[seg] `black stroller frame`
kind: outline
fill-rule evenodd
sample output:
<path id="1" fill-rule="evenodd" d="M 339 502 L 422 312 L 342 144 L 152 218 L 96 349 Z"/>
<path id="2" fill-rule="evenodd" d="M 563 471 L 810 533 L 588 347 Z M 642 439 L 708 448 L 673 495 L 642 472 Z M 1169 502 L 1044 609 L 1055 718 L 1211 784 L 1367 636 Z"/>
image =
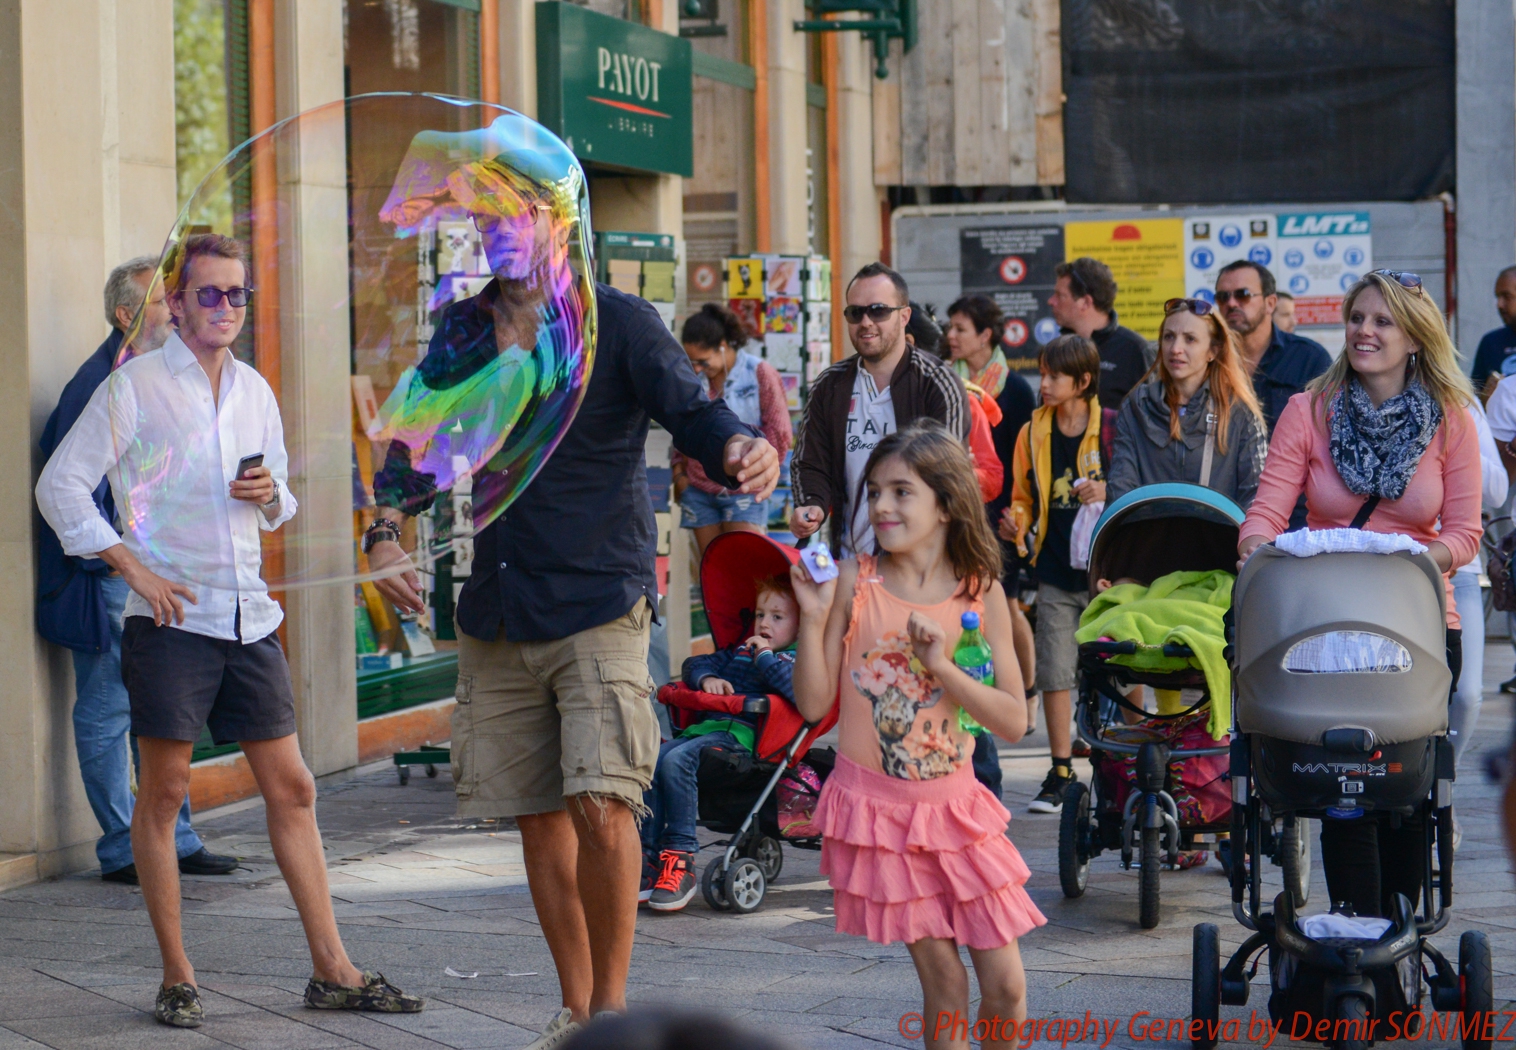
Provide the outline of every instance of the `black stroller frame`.
<path id="1" fill-rule="evenodd" d="M 1061 885 L 1066 897 L 1081 897 L 1086 886 L 1090 859 L 1106 850 L 1120 850 L 1122 867 L 1130 870 L 1135 856 L 1139 869 L 1139 924 L 1144 928 L 1154 928 L 1160 920 L 1159 865 L 1177 863 L 1180 851 L 1193 847 L 1197 835 L 1228 830 L 1230 824 L 1218 822 L 1181 827 L 1178 806 L 1167 787 L 1171 760 L 1227 754 L 1230 747 L 1176 748 L 1163 741 L 1132 743 L 1110 739 L 1100 714 L 1102 697 L 1147 719 L 1179 719 L 1210 703 L 1209 694 L 1186 710 L 1172 715 L 1153 715 L 1134 706 L 1120 690 L 1120 686 L 1151 685 L 1160 688 L 1204 687 L 1204 676 L 1193 669 L 1172 674 L 1150 673 L 1108 662 L 1112 656 L 1135 654 L 1137 647 L 1133 642 L 1091 642 L 1080 646 L 1080 688 L 1075 724 L 1078 735 L 1091 747 L 1091 762 L 1097 769 L 1113 755 L 1135 756 L 1136 788 L 1128 794 L 1117 823 L 1114 805 L 1104 805 L 1102 777 L 1094 777 L 1094 790 L 1077 781 L 1066 788 L 1060 828 L 1059 872 Z M 1190 658 L 1194 653 L 1186 646 L 1172 643 L 1164 646 L 1165 657 Z"/>
<path id="2" fill-rule="evenodd" d="M 1106 722 L 1101 713 L 1103 699 L 1152 723 L 1182 718 L 1207 706 L 1212 700 L 1203 672 L 1192 666 L 1172 671 L 1148 671 L 1111 662 L 1113 657 L 1137 654 L 1140 646 L 1134 641 L 1092 641 L 1079 645 L 1079 689 L 1074 726 L 1091 750 L 1090 761 L 1097 772 L 1093 789 L 1077 780 L 1066 787 L 1061 815 L 1059 847 L 1060 886 L 1067 898 L 1084 895 L 1090 860 L 1105 850 L 1119 850 L 1123 868 L 1130 869 L 1135 858 L 1139 869 L 1139 920 L 1142 928 L 1154 928 L 1160 920 L 1160 865 L 1177 863 L 1180 851 L 1195 847 L 1198 836 L 1224 833 L 1232 826 L 1226 820 L 1184 826 L 1170 787 L 1170 762 L 1229 754 L 1229 745 L 1179 748 L 1165 741 L 1131 742 L 1112 738 L 1112 730 L 1135 728 Z M 1176 571 L 1234 570 L 1241 509 L 1227 497 L 1199 485 L 1170 483 L 1136 488 L 1108 506 L 1095 527 L 1089 561 L 1089 579 L 1141 578 L 1147 582 Z M 1202 698 L 1186 710 L 1170 715 L 1153 715 L 1131 704 L 1121 690 L 1138 684 L 1165 689 L 1201 688 Z M 1118 756 L 1133 756 L 1136 782 L 1120 811 L 1104 797 L 1102 769 Z M 1191 659 L 1195 654 L 1188 646 L 1168 642 L 1162 650 L 1165 657 Z M 1309 885 L 1309 868 L 1293 865 L 1302 904 Z"/>
<path id="3" fill-rule="evenodd" d="M 1230 873 L 1233 916 L 1251 934 L 1221 967 L 1217 926 L 1205 922 L 1194 927 L 1192 947 L 1192 1015 L 1201 1034 L 1191 1039 L 1195 1050 L 1215 1047 L 1220 1005 L 1246 1005 L 1251 982 L 1266 951 L 1271 985 L 1268 1013 L 1276 1024 L 1305 1013 L 1312 1023 L 1304 1037 L 1344 1050 L 1360 1050 L 1379 1040 L 1426 1035 L 1422 988 L 1428 987 L 1432 1011 L 1460 1013 L 1459 1033 L 1465 1050 L 1490 1050 L 1484 1023 L 1493 1010 L 1492 961 L 1488 937 L 1474 929 L 1461 934 L 1457 967 L 1428 939 L 1446 927 L 1453 898 L 1452 800 L 1454 775 L 1454 751 L 1445 732 L 1402 744 L 1378 743 L 1371 729 L 1328 728 L 1314 744 L 1282 741 L 1265 732 L 1247 732 L 1239 725 L 1239 663 L 1235 624 L 1228 622 L 1228 657 L 1234 668 L 1234 721 L 1230 751 L 1233 861 Z M 1355 819 L 1388 819 L 1392 825 L 1420 816 L 1424 830 L 1419 857 L 1423 877 L 1419 902 L 1395 895 L 1387 930 L 1376 940 L 1305 936 L 1296 920 L 1300 902 L 1287 888 L 1265 911 L 1257 857 L 1278 846 L 1277 824 L 1308 849 L 1303 830 L 1307 817 L 1342 819 L 1343 794 L 1364 799 L 1369 811 Z M 1442 595 L 1440 574 L 1428 558 L 1423 569 Z M 1383 797 L 1375 800 L 1369 786 L 1376 784 Z M 1264 547 L 1263 556 L 1285 556 Z M 1356 555 L 1375 559 L 1403 555 Z"/>

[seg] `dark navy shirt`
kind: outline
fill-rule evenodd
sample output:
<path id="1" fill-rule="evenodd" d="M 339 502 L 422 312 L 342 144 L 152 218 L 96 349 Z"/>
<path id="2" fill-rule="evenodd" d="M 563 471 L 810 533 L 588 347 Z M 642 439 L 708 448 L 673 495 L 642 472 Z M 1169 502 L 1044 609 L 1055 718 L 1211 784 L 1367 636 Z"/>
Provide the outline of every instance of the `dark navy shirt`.
<path id="1" fill-rule="evenodd" d="M 1327 371 L 1331 364 L 1331 357 L 1324 347 L 1309 338 L 1281 330 L 1278 326 L 1272 326 L 1272 339 L 1253 375 L 1253 383 L 1270 436 L 1289 398 L 1304 391 L 1310 381 Z"/>
<path id="2" fill-rule="evenodd" d="M 1472 381 L 1476 390 L 1482 390 L 1490 374 L 1495 373 L 1503 377 L 1516 373 L 1516 328 L 1504 325 L 1485 334 L 1480 341 L 1473 361 Z"/>
<path id="3" fill-rule="evenodd" d="M 121 331 L 113 329 L 110 335 L 80 367 L 66 386 L 41 435 L 40 449 L 45 463 L 75 423 L 101 383 L 109 376 L 124 337 Z M 74 558 L 64 554 L 59 540 L 48 524 L 38 517 L 39 552 L 37 597 L 41 599 L 56 595 L 78 570 L 102 576 L 109 573 L 109 567 L 99 559 Z M 114 527 L 115 511 L 109 482 L 103 477 L 92 495 L 103 517 Z M 57 644 L 82 651 L 99 651 L 93 639 L 46 630 L 45 637 Z M 96 593 L 100 606 L 100 623 L 106 619 L 104 592 Z"/>
<path id="4" fill-rule="evenodd" d="M 578 413 L 554 453 L 513 504 L 476 536 L 472 573 L 461 590 L 455 620 L 460 631 L 482 640 L 540 641 L 561 639 L 620 618 L 645 596 L 656 610 L 655 532 L 645 464 L 645 446 L 650 417 L 669 431 L 678 450 L 700 462 L 709 477 L 737 486 L 724 470 L 724 447 L 732 435 L 758 435 L 738 420 L 721 399 L 709 400 L 679 344 L 650 303 L 598 283 L 598 337 L 590 379 Z M 494 345 L 493 315 L 476 297 L 450 306 L 438 324 L 422 366 L 445 373 L 482 365 L 479 347 Z M 435 495 L 428 476 L 410 471 L 408 457 L 392 443 L 385 467 L 374 477 L 376 503 L 414 514 L 428 509 Z M 494 295 L 493 283 L 480 296 Z"/>

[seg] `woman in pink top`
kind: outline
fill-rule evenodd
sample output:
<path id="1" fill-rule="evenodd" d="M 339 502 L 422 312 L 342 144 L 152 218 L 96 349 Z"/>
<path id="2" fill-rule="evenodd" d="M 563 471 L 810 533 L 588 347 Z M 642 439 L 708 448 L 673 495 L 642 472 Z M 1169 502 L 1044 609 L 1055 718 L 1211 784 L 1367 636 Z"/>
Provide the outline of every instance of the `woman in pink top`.
<path id="1" fill-rule="evenodd" d="M 1305 393 L 1292 396 L 1278 421 L 1256 496 L 1240 531 L 1239 553 L 1244 558 L 1283 532 L 1300 494 L 1306 496 L 1309 529 L 1352 527 L 1407 535 L 1424 544 L 1445 575 L 1471 560 L 1481 539 L 1481 471 L 1477 432 L 1465 408 L 1474 400 L 1439 310 L 1415 274 L 1373 271 L 1352 287 L 1344 299 L 1345 349 L 1333 366 Z M 1358 915 L 1390 916 L 1394 894 L 1403 892 L 1415 905 L 1420 893 L 1424 829 L 1420 820 L 1407 820 L 1396 830 L 1371 818 L 1322 822 L 1323 864 L 1332 903 L 1350 903 Z M 1447 608 L 1448 663 L 1456 684 L 1461 662 L 1461 632 L 1449 582 Z"/>
<path id="2" fill-rule="evenodd" d="M 1025 704 L 1007 600 L 998 580 L 1001 554 L 983 512 L 974 470 L 963 444 L 932 420 L 890 434 L 873 450 L 865 469 L 869 518 L 883 554 L 844 562 L 839 578 L 817 585 L 799 565 L 791 573 L 802 615 L 794 677 L 795 701 L 804 718 L 817 722 L 839 701 L 839 759 L 816 808 L 823 836 L 822 870 L 834 890 L 837 929 L 881 943 L 906 942 L 924 989 L 923 1035 L 927 1046 L 968 1046 L 968 1032 L 952 1030 L 954 1019 L 968 1017 L 968 978 L 958 948 L 968 947 L 982 995 L 975 1035 L 986 1046 L 1013 1046 L 1015 1033 L 1005 1022 L 1026 1017 L 1025 980 L 1016 939 L 1046 921 L 1023 888 L 1030 871 L 1005 833 L 1010 814 L 972 772 L 974 720 L 1012 742 L 1025 734 Z M 992 654 L 990 664 L 967 673 L 951 659 L 966 613 L 978 616 Z"/>
<path id="3" fill-rule="evenodd" d="M 711 398 L 722 397 L 742 422 L 757 428 L 782 457 L 792 444 L 792 429 L 785 393 L 777 371 L 765 361 L 738 348 L 746 343 L 746 332 L 736 315 L 720 305 L 708 303 L 686 320 L 680 337 L 686 352 Z M 770 503 L 731 491 L 708 478 L 700 464 L 675 450 L 671 459 L 674 493 L 681 505 L 683 527 L 694 531 L 700 555 L 718 533 L 734 531 L 766 532 Z"/>

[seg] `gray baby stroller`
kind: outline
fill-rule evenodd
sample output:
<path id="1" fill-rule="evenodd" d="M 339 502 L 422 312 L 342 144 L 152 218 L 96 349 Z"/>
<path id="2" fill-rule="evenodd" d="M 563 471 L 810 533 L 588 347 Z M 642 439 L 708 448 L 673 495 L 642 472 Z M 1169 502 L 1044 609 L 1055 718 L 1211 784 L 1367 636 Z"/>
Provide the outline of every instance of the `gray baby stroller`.
<path id="1" fill-rule="evenodd" d="M 1193 937 L 1192 1009 L 1200 1033 L 1192 1045 L 1207 1050 L 1216 1044 L 1220 1005 L 1247 1003 L 1253 956 L 1267 950 L 1274 1022 L 1290 1023 L 1294 1032 L 1302 1015 L 1311 1020 L 1302 1037 L 1347 1050 L 1424 1034 L 1423 1021 L 1434 1025 L 1432 1033 L 1461 1036 L 1464 1048 L 1491 1045 L 1482 1023 L 1493 1006 L 1491 950 L 1487 938 L 1476 930 L 1463 933 L 1456 969 L 1428 939 L 1446 926 L 1453 887 L 1452 817 L 1453 750 L 1446 734 L 1450 675 L 1445 658 L 1445 587 L 1440 570 L 1428 554 L 1331 553 L 1295 558 L 1271 544 L 1258 549 L 1237 580 L 1230 652 L 1236 698 L 1229 774 L 1232 790 L 1232 912 L 1252 933 L 1222 969 L 1217 929 L 1212 923 L 1196 925 Z M 1283 833 L 1296 836 L 1307 816 L 1332 821 L 1381 820 L 1395 826 L 1418 817 L 1426 830 L 1418 860 L 1423 866 L 1421 901 L 1395 895 L 1389 926 L 1379 937 L 1306 936 L 1291 892 L 1280 893 L 1266 912 L 1261 901 L 1259 856 Z M 1462 1020 L 1457 1033 L 1438 1033 L 1435 1023 L 1456 1012 Z"/>

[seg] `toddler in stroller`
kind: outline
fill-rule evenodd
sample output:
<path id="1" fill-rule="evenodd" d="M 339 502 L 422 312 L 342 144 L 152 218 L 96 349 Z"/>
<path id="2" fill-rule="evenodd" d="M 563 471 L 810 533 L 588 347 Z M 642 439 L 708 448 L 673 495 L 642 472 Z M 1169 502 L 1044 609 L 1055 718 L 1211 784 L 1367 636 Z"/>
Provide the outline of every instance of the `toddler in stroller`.
<path id="1" fill-rule="evenodd" d="M 732 848 L 708 870 L 704 895 L 719 908 L 729 900 L 724 886 L 735 874 L 737 910 L 752 911 L 782 864 L 777 806 L 764 807 L 775 794 L 813 805 L 827 762 L 794 769 L 812 740 L 827 727 L 806 727 L 793 706 L 792 674 L 798 615 L 788 570 L 799 554 L 756 533 L 738 532 L 717 536 L 702 559 L 701 588 L 717 651 L 685 661 L 680 681 L 660 689 L 659 699 L 668 706 L 677 737 L 662 744 L 652 784 L 644 796 L 650 815 L 641 826 L 645 865 L 640 899 L 653 911 L 679 911 L 688 904 L 700 884 L 695 875 L 696 830 L 699 825 L 737 832 L 732 842 L 753 862 L 751 872 Z"/>
<path id="2" fill-rule="evenodd" d="M 1060 832 L 1059 869 L 1062 892 L 1071 899 L 1085 893 L 1090 859 L 1105 850 L 1119 850 L 1124 868 L 1139 867 L 1139 923 L 1149 929 L 1159 922 L 1159 870 L 1165 862 L 1176 869 L 1205 861 L 1205 847 L 1228 829 L 1230 805 L 1225 783 L 1231 684 L 1224 657 L 1223 619 L 1229 606 L 1236 540 L 1243 513 L 1232 500 L 1203 486 L 1168 482 L 1134 489 L 1108 507 L 1095 527 L 1089 569 L 1096 593 L 1078 630 L 1080 687 L 1075 724 L 1091 748 L 1092 789 L 1076 781 L 1066 787 Z M 1160 700 L 1158 714 L 1149 714 L 1131 700 L 1134 685 L 1152 687 Z"/>

